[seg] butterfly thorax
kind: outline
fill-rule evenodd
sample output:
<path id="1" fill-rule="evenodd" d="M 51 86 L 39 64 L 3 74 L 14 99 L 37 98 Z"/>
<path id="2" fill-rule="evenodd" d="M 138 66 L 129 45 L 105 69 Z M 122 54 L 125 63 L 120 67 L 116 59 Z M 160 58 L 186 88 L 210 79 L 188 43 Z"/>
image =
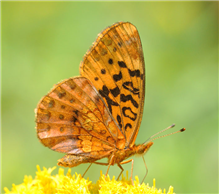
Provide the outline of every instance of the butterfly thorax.
<path id="1" fill-rule="evenodd" d="M 153 142 L 148 142 L 147 144 L 133 145 L 133 147 L 122 149 L 121 150 L 119 149 L 113 152 L 112 153 L 109 157 L 108 160 L 109 163 L 111 163 L 111 165 L 117 164 L 130 157 L 133 155 L 137 154 L 142 155 L 146 153 L 153 144 Z"/>
<path id="2" fill-rule="evenodd" d="M 127 158 L 128 158 L 136 153 L 135 152 L 133 149 L 129 148 L 125 149 L 117 150 L 111 153 L 111 154 L 108 158 L 108 163 L 110 163 L 112 165 L 117 164 L 121 162 Z"/>

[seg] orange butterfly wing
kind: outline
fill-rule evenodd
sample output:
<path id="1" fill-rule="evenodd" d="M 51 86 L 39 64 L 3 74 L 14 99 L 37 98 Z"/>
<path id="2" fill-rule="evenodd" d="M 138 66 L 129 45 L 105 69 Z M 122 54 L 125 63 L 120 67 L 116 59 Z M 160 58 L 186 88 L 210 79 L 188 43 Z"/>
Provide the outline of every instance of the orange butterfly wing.
<path id="1" fill-rule="evenodd" d="M 100 34 L 91 48 L 86 54 L 83 61 L 80 66 L 80 73 L 82 77 L 71 78 L 63 81 L 58 84 L 45 96 L 41 100 L 38 105 L 36 110 L 37 134 L 40 141 L 46 146 L 56 151 L 71 154 L 66 156 L 63 160 L 69 161 L 68 157 L 72 156 L 71 160 L 77 161 L 73 166 L 77 165 L 84 162 L 92 162 L 103 157 L 107 157 L 116 149 L 123 149 L 126 147 L 132 147 L 135 141 L 141 122 L 144 102 L 145 84 L 145 75 L 143 54 L 139 35 L 137 30 L 133 24 L 120 22 L 109 27 Z"/>
<path id="2" fill-rule="evenodd" d="M 140 38 L 137 30 L 135 26 L 128 22 L 119 22 L 106 29 L 100 34 L 90 50 L 86 54 L 83 61 L 80 66 L 80 74 L 84 77 L 88 78 L 99 92 L 106 104 L 112 116 L 117 123 L 126 140 L 125 147 L 132 147 L 136 139 L 142 118 L 144 104 L 145 88 L 145 70 L 143 54 Z"/>
<path id="3" fill-rule="evenodd" d="M 36 115 L 37 113 L 37 133 L 40 140 L 44 145 L 56 151 L 70 154 L 89 155 L 90 157 L 97 158 L 104 157 L 110 153 L 116 146 L 116 142 L 118 141 L 118 131 L 117 127 L 112 119 L 109 115 L 108 111 L 101 97 L 95 89 L 85 77 L 75 77 L 63 81 L 57 85 L 45 96 L 42 99 L 38 105 Z"/>

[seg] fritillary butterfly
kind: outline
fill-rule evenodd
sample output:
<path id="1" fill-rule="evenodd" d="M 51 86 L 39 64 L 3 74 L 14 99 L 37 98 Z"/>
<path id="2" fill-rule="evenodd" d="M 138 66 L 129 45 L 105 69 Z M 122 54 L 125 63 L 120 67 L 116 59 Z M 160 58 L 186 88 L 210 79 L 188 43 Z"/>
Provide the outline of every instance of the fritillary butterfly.
<path id="1" fill-rule="evenodd" d="M 145 90 L 145 69 L 144 60 L 141 42 L 138 31 L 135 26 L 128 22 L 119 22 L 107 28 L 99 34 L 97 39 L 85 55 L 80 65 L 80 76 L 67 79 L 57 84 L 47 95 L 42 98 L 37 107 L 36 112 L 37 134 L 39 139 L 43 145 L 53 150 L 68 154 L 58 160 L 58 165 L 68 167 L 74 167 L 83 163 L 92 163 L 108 165 L 107 173 L 111 165 L 117 164 L 121 170 L 120 176 L 123 170 L 121 165 L 132 161 L 132 166 L 131 177 L 133 170 L 133 159 L 125 161 L 124 160 L 135 154 L 145 154 L 153 144 L 152 140 L 139 145 L 135 145 L 135 141 L 137 136 L 142 118 L 144 104 Z M 103 158 L 108 158 L 108 163 L 101 163 L 96 161 Z"/>

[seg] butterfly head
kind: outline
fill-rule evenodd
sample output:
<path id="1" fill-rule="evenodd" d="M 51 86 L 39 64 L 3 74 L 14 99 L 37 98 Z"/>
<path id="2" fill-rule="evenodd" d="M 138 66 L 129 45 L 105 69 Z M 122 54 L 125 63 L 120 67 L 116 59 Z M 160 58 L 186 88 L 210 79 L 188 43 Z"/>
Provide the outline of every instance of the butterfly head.
<path id="1" fill-rule="evenodd" d="M 153 144 L 153 142 L 146 142 L 148 143 L 141 144 L 136 146 L 136 154 L 142 155 L 146 153 Z"/>

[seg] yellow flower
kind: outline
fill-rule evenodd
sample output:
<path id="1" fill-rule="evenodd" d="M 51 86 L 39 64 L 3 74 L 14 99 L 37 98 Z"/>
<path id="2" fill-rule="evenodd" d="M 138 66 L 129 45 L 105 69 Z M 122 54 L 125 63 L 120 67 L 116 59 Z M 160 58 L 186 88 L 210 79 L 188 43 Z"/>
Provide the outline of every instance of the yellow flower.
<path id="1" fill-rule="evenodd" d="M 18 185 L 12 184 L 11 192 L 8 188 L 4 188 L 6 194 L 18 193 L 27 194 L 67 194 L 71 193 L 78 194 L 93 194 L 97 193 L 102 194 L 121 194 L 119 193 L 126 194 L 137 194 L 141 193 L 148 194 L 159 194 L 166 193 L 165 189 L 163 190 L 155 188 L 155 178 L 153 181 L 153 186 L 149 188 L 149 184 L 145 185 L 144 183 L 140 184 L 137 175 L 134 181 L 134 185 L 132 185 L 131 180 L 127 177 L 122 176 L 122 178 L 120 181 L 116 181 L 114 176 L 111 181 L 109 175 L 106 177 L 101 173 L 100 179 L 95 183 L 93 183 L 87 179 L 82 178 L 80 174 L 75 173 L 75 175 L 71 175 L 71 170 L 70 168 L 65 176 L 63 168 L 59 168 L 59 172 L 55 175 L 51 175 L 52 171 L 57 167 L 46 169 L 44 166 L 42 171 L 37 164 L 37 169 L 36 176 L 34 179 L 30 176 L 25 175 L 23 184 Z M 167 194 L 173 194 L 173 188 L 171 185 Z"/>

